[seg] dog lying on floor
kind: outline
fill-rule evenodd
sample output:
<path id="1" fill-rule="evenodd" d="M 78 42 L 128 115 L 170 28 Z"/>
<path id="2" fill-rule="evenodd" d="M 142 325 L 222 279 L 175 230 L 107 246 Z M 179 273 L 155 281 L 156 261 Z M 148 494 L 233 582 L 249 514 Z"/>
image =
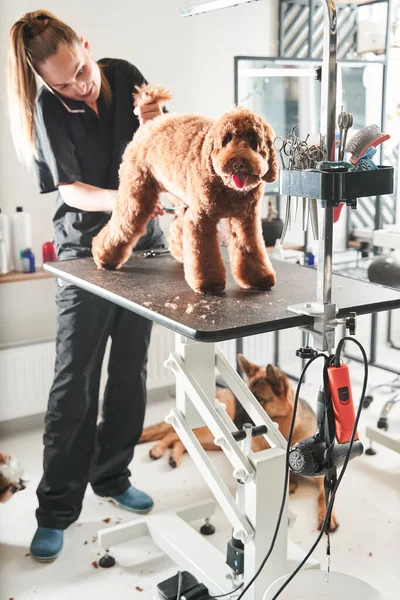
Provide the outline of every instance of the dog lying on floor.
<path id="1" fill-rule="evenodd" d="M 294 391 L 286 375 L 270 364 L 265 368 L 250 362 L 242 355 L 238 355 L 238 362 L 245 375 L 249 388 L 272 420 L 278 423 L 280 431 L 284 437 L 288 438 L 293 411 L 294 397 Z M 181 464 L 183 455 L 186 451 L 185 447 L 171 425 L 164 423 L 145 428 L 138 443 L 157 442 L 150 450 L 150 457 L 154 459 L 160 459 L 170 447 L 171 449 L 169 464 L 174 468 Z M 298 407 L 292 441 L 292 445 L 316 433 L 316 415 L 306 401 L 300 400 Z M 237 428 L 241 429 L 246 422 L 251 422 L 240 403 L 236 399 L 232 392 L 227 388 L 221 388 L 216 395 L 218 400 L 226 406 L 227 413 L 234 422 Z M 221 450 L 214 443 L 214 438 L 207 426 L 193 430 L 204 449 L 210 451 Z M 326 513 L 323 478 L 319 476 L 317 480 L 318 486 L 318 529 L 322 526 Z M 263 450 L 269 447 L 264 437 L 260 436 L 252 440 L 252 452 Z M 298 483 L 295 475 L 291 473 L 289 490 L 291 494 L 297 489 Z M 338 528 L 338 521 L 333 511 L 329 531 L 333 532 Z"/>
<path id="2" fill-rule="evenodd" d="M 275 272 L 267 254 L 263 238 L 259 211 L 265 183 L 277 180 L 278 166 L 273 141 L 275 132 L 262 118 L 246 108 L 236 107 L 214 121 L 197 115 L 183 115 L 163 114 L 141 126 L 125 150 L 119 173 L 120 181 L 116 205 L 109 222 L 93 240 L 92 254 L 98 268 L 118 269 L 128 260 L 135 245 L 145 231 L 161 192 L 171 193 L 171 203 L 186 209 L 177 211 L 170 227 L 170 252 L 184 267 L 185 278 L 190 287 L 198 293 L 221 293 L 226 287 L 226 272 L 220 251 L 216 226 L 222 217 L 228 219 L 230 230 L 229 256 L 231 271 L 237 283 L 243 288 L 270 289 L 275 285 Z M 162 105 L 172 97 L 164 88 L 147 85 L 141 87 L 135 97 L 135 107 L 153 101 Z"/>
<path id="3" fill-rule="evenodd" d="M 0 503 L 5 503 L 18 491 L 25 489 L 25 485 L 22 479 L 23 470 L 19 463 L 11 457 L 5 454 L 0 452 Z"/>

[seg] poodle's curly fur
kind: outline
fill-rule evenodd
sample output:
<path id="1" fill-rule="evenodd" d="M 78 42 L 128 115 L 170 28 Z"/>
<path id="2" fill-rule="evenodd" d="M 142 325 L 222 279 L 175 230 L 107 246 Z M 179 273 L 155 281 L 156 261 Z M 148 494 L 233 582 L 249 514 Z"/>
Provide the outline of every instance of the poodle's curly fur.
<path id="1" fill-rule="evenodd" d="M 164 114 L 148 122 L 139 129 L 125 151 L 120 169 L 120 182 L 115 209 L 109 222 L 93 240 L 93 256 L 98 268 L 120 268 L 129 258 L 133 248 L 145 231 L 160 193 L 168 192 L 174 205 L 185 206 L 186 210 L 178 211 L 170 226 L 170 252 L 177 260 L 183 263 L 186 281 L 193 290 L 200 293 L 219 293 L 225 289 L 226 275 L 217 237 L 217 225 L 220 219 L 227 218 L 230 228 L 229 256 L 232 273 L 237 283 L 244 288 L 270 289 L 275 284 L 276 278 L 263 241 L 259 210 L 265 182 L 274 182 L 278 174 L 277 160 L 273 144 L 274 131 L 262 118 L 246 108 L 235 107 L 214 121 L 197 115 Z M 140 88 L 135 96 L 135 105 L 140 106 L 151 101 L 163 104 L 171 97 L 167 89 L 146 84 Z"/>

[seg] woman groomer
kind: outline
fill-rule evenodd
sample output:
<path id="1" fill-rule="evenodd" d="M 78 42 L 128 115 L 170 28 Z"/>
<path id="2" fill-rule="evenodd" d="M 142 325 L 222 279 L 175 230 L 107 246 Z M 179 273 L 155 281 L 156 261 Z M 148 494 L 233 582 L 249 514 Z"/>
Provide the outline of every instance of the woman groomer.
<path id="1" fill-rule="evenodd" d="M 131 64 L 122 60 L 106 59 L 95 62 L 91 56 L 89 43 L 49 12 L 40 10 L 23 15 L 10 30 L 8 54 L 9 105 L 13 135 L 19 155 L 34 166 L 41 193 L 58 191 L 53 214 L 54 238 L 59 260 L 90 256 L 92 239 L 106 223 L 114 206 L 118 185 L 118 171 L 124 150 L 140 124 L 160 114 L 159 105 L 147 104 L 137 117 L 133 112 L 132 92 L 145 81 L 141 73 Z M 55 373 L 45 420 L 44 447 L 44 473 L 37 491 L 39 506 L 36 512 L 38 527 L 31 544 L 31 555 L 38 560 L 49 561 L 58 557 L 63 545 L 63 531 L 79 517 L 86 487 L 89 482 L 97 495 L 108 498 L 125 509 L 140 513 L 148 512 L 154 504 L 150 497 L 130 484 L 128 467 L 142 430 L 146 397 L 146 362 L 152 322 L 72 285 L 57 288 L 57 329 Z M 158 204 L 146 232 L 137 245 L 138 249 L 161 247 L 165 241 L 156 216 L 164 213 Z M 112 340 L 101 423 L 97 424 L 100 371 L 108 337 Z M 38 76 L 42 86 L 37 95 Z"/>

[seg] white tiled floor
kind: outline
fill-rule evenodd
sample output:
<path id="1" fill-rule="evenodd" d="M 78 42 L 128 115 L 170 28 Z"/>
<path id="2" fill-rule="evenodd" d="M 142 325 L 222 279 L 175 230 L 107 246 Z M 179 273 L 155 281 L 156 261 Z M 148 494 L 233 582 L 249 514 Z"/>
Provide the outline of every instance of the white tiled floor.
<path id="1" fill-rule="evenodd" d="M 178 568 L 146 538 L 118 546 L 112 550 L 118 565 L 106 571 L 92 565 L 99 557 L 95 536 L 99 529 L 107 526 L 102 519 L 111 519 L 109 526 L 135 517 L 97 498 L 88 489 L 80 520 L 66 531 L 64 549 L 58 560 L 48 565 L 37 564 L 28 554 L 30 541 L 36 526 L 34 514 L 36 503 L 35 489 L 41 474 L 42 434 L 41 429 L 2 438 L 1 449 L 20 458 L 30 483 L 26 491 L 17 495 L 12 502 L 0 507 L 0 600 L 72 600 L 104 599 L 127 600 L 135 597 L 146 600 L 153 597 L 156 583 L 174 574 Z M 398 600 L 400 596 L 399 556 L 400 550 L 400 455 L 378 446 L 378 455 L 371 457 L 365 455 L 351 462 L 338 494 L 336 508 L 341 527 L 332 537 L 332 569 L 354 575 L 376 586 L 388 600 Z M 133 481 L 155 498 L 157 512 L 210 497 L 210 493 L 188 455 L 177 470 L 170 469 L 166 460 L 152 462 L 148 456 L 148 446 L 139 446 L 133 464 Z M 316 491 L 314 482 L 305 480 L 290 501 L 292 508 L 299 513 L 296 524 L 290 531 L 290 538 L 306 550 L 316 538 Z M 232 527 L 218 509 L 213 520 L 218 532 L 208 540 L 223 551 Z M 146 420 L 149 424 L 161 421 L 174 399 L 168 398 L 163 402 L 149 406 Z M 386 396 L 381 393 L 364 415 L 360 432 L 364 432 L 366 424 L 375 423 Z M 231 481 L 231 470 L 222 453 L 211 453 L 225 481 Z M 304 385 L 302 396 L 313 402 L 317 382 Z M 370 381 L 390 381 L 391 375 L 372 369 Z M 391 418 L 391 431 L 400 433 L 400 415 L 398 407 Z M 322 544 L 314 555 L 324 564 L 324 548 Z M 360 369 L 356 365 L 352 371 L 354 379 L 360 378 Z"/>

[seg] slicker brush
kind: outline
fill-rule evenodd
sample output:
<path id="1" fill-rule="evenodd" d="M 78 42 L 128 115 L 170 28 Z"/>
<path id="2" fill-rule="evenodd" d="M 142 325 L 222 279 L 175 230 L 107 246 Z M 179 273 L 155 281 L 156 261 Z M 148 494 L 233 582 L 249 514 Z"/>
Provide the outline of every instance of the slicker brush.
<path id="1" fill-rule="evenodd" d="M 370 147 L 376 147 L 390 138 L 390 135 L 382 133 L 379 127 L 373 124 L 365 127 L 355 134 L 345 147 L 345 152 L 351 153 L 350 161 L 353 165 L 357 165 L 359 158 L 363 156 Z"/>

